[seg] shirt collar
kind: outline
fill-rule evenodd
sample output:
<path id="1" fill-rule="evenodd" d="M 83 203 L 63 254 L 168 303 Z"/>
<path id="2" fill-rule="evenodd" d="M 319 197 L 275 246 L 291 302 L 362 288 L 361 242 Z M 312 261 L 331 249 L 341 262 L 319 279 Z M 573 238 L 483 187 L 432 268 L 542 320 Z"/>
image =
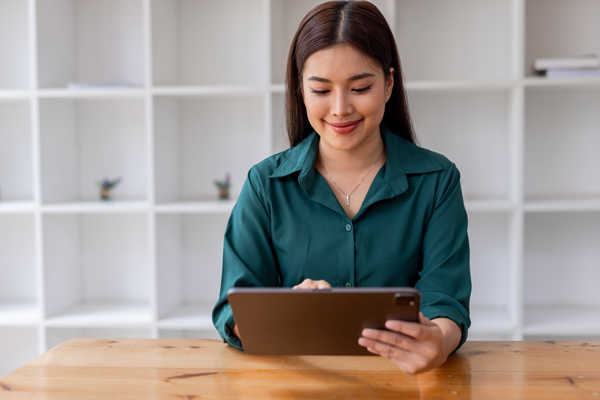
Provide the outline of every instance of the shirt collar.
<path id="1" fill-rule="evenodd" d="M 433 158 L 426 156 L 418 146 L 391 132 L 384 125 L 380 125 L 380 130 L 386 147 L 387 155 L 385 174 L 392 191 L 392 195 L 399 195 L 408 189 L 408 183 L 406 175 L 428 173 L 443 169 Z M 288 156 L 269 178 L 281 178 L 299 172 L 298 180 L 307 192 L 310 192 L 317 172 L 314 167 L 320 139 L 319 135 L 314 131 L 295 147 L 289 150 Z"/>

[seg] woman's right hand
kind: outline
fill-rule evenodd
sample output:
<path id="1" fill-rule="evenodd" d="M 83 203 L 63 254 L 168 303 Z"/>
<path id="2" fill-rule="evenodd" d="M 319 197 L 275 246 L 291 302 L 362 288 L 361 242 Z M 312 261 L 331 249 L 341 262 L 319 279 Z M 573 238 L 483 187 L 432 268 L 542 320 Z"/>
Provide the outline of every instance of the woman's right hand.
<path id="1" fill-rule="evenodd" d="M 293 289 L 329 289 L 332 287 L 331 286 L 327 281 L 323 280 L 314 281 L 310 279 L 305 279 L 303 282 L 298 285 L 294 286 Z"/>

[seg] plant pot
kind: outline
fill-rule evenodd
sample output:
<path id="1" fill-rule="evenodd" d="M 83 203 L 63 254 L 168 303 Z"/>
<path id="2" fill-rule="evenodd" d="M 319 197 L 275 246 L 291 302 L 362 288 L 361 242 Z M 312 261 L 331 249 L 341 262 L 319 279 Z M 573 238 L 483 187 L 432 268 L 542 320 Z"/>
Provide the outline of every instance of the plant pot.
<path id="1" fill-rule="evenodd" d="M 229 199 L 229 192 L 228 188 L 220 188 L 218 189 L 219 195 L 219 199 L 224 200 Z"/>
<path id="2" fill-rule="evenodd" d="M 111 191 L 108 189 L 101 189 L 100 192 L 100 199 L 103 201 L 110 201 L 111 199 Z"/>

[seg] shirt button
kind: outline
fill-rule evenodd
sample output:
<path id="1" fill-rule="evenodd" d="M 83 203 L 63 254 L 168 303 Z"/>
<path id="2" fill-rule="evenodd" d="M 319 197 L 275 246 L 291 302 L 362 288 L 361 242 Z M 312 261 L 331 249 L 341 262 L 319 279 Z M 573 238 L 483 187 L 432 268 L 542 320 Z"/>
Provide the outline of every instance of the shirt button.
<path id="1" fill-rule="evenodd" d="M 345 286 L 348 288 L 351 288 L 352 286 L 353 285 L 349 282 L 346 282 Z"/>
<path id="2" fill-rule="evenodd" d="M 352 229 L 352 228 L 351 224 L 347 224 L 346 227 L 346 229 L 349 233 Z"/>

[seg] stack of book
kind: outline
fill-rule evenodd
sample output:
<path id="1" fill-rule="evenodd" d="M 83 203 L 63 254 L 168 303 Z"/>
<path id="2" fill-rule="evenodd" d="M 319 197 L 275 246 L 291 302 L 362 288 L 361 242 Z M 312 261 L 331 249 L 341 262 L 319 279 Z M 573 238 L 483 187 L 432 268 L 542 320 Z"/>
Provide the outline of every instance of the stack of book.
<path id="1" fill-rule="evenodd" d="M 544 74 L 549 78 L 563 78 L 586 77 L 600 77 L 600 59 L 596 53 L 592 55 L 588 55 L 568 57 L 539 58 L 534 61 L 534 69 L 537 73 Z"/>

